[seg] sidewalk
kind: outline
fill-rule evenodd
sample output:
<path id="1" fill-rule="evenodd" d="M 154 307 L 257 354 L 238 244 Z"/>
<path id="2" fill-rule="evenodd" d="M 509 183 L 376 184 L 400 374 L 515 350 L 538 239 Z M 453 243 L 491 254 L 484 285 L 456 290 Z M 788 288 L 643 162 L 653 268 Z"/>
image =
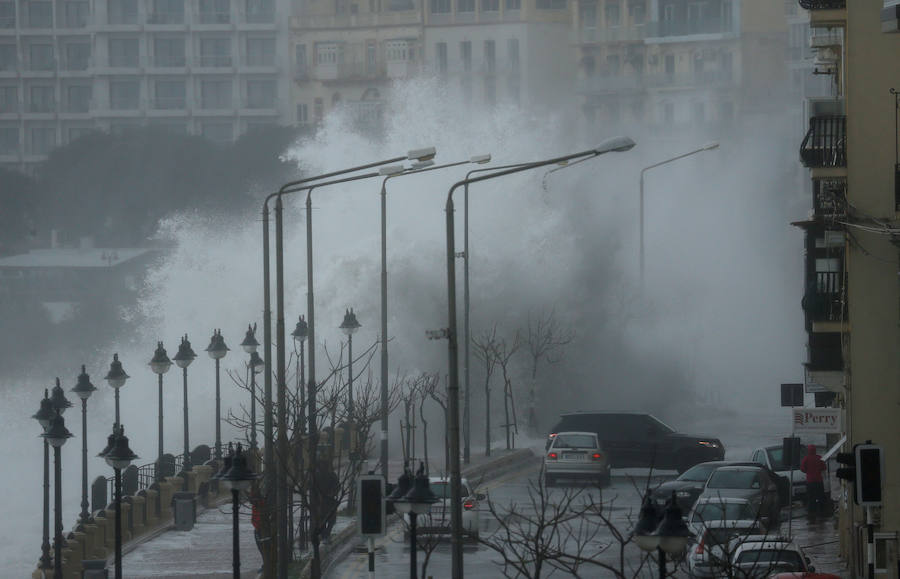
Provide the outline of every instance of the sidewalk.
<path id="1" fill-rule="evenodd" d="M 205 579 L 233 577 L 232 556 L 232 509 L 230 501 L 200 512 L 192 531 L 177 531 L 171 526 L 136 543 L 126 544 L 123 554 L 123 574 L 131 579 L 182 579 L 187 577 Z M 496 450 L 490 458 L 473 452 L 471 463 L 462 467 L 463 476 L 475 483 L 488 480 L 537 459 L 530 449 L 518 449 L 514 451 Z M 255 579 L 263 562 L 255 543 L 249 508 L 245 504 L 239 512 L 239 537 L 242 579 Z M 358 536 L 355 517 L 338 516 L 331 539 L 322 549 L 323 568 L 327 567 L 330 558 L 336 557 L 352 548 Z M 389 482 L 394 483 L 402 472 L 403 464 L 400 459 L 389 462 Z M 431 456 L 432 473 L 440 472 Z"/>

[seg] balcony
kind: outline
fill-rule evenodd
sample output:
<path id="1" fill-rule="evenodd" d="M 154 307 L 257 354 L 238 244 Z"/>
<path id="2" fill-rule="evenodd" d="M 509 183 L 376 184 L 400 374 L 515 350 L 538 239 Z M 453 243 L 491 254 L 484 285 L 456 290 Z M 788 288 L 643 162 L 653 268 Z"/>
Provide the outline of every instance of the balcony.
<path id="1" fill-rule="evenodd" d="M 807 330 L 816 331 L 816 326 L 823 327 L 823 323 L 834 323 L 841 324 L 847 321 L 848 315 L 846 291 L 847 277 L 845 272 L 815 272 L 807 284 L 807 290 L 800 304 L 806 316 Z"/>
<path id="2" fill-rule="evenodd" d="M 579 36 L 575 41 L 586 44 L 592 44 L 596 43 L 603 44 L 614 42 L 642 42 L 647 35 L 647 31 L 645 25 L 638 25 L 630 27 L 610 27 L 604 28 L 590 27 L 586 26 L 582 28 Z"/>
<path id="3" fill-rule="evenodd" d="M 800 6 L 809 11 L 811 27 L 819 27 L 842 26 L 846 21 L 846 0 L 799 0 Z"/>
<path id="4" fill-rule="evenodd" d="M 631 92 L 643 90 L 645 86 L 645 77 L 636 75 L 630 75 L 626 76 L 590 76 L 579 80 L 577 86 L 577 93 L 585 95 L 597 95 L 610 94 L 622 92 Z"/>
<path id="5" fill-rule="evenodd" d="M 818 116 L 810 118 L 809 129 L 801 144 L 800 151 L 800 159 L 806 168 L 819 168 L 846 167 L 846 116 L 836 116 Z"/>
<path id="6" fill-rule="evenodd" d="M 808 335 L 808 343 L 807 348 L 808 360 L 804 365 L 809 372 L 834 372 L 843 370 L 843 359 L 842 334 L 837 332 L 813 333 Z"/>
<path id="7" fill-rule="evenodd" d="M 816 179 L 813 183 L 813 206 L 815 217 L 821 220 L 841 218 L 845 217 L 847 212 L 847 205 L 846 194 L 847 184 L 845 179 Z"/>

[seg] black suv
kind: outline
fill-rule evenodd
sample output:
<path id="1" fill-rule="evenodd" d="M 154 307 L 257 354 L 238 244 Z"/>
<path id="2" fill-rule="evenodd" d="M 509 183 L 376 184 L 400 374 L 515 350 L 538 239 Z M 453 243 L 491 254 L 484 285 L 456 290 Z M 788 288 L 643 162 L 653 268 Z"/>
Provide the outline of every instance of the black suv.
<path id="1" fill-rule="evenodd" d="M 725 448 L 718 438 L 679 434 L 650 414 L 631 413 L 575 412 L 561 415 L 560 420 L 550 432 L 547 446 L 556 433 L 567 431 L 579 431 L 596 432 L 613 468 L 642 467 L 652 467 L 658 469 L 675 469 L 680 473 L 700 462 L 724 460 Z"/>

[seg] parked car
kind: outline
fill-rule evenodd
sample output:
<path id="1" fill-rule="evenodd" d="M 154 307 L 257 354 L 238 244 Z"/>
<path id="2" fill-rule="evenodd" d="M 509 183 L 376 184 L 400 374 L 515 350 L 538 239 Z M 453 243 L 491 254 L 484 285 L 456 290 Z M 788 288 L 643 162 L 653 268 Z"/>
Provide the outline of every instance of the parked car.
<path id="1" fill-rule="evenodd" d="M 806 453 L 806 447 L 798 445 L 793 458 L 793 470 L 791 464 L 784 458 L 783 445 L 773 445 L 755 449 L 751 455 L 751 461 L 764 465 L 787 480 L 792 481 L 792 499 L 806 502 L 806 475 L 799 469 L 801 461 Z"/>
<path id="2" fill-rule="evenodd" d="M 672 496 L 673 491 L 679 507 L 686 513 L 691 509 L 702 492 L 709 477 L 717 468 L 724 466 L 752 466 L 757 463 L 746 461 L 708 461 L 693 466 L 675 479 L 662 483 L 652 491 L 651 497 L 658 506 L 663 506 Z"/>
<path id="3" fill-rule="evenodd" d="M 440 501 L 433 504 L 429 513 L 419 516 L 416 533 L 424 535 L 450 535 L 451 530 L 450 485 L 449 479 L 445 477 L 429 477 L 430 489 Z M 486 498 L 484 494 L 474 492 L 466 479 L 462 477 L 461 482 L 460 495 L 463 499 L 462 512 L 462 528 L 467 537 L 471 539 L 477 539 L 479 534 L 480 517 L 478 504 Z"/>
<path id="4" fill-rule="evenodd" d="M 760 518 L 768 529 L 776 528 L 780 520 L 781 503 L 778 488 L 777 475 L 760 465 L 750 466 L 726 466 L 717 468 L 710 476 L 698 501 L 706 497 L 716 499 L 731 497 L 746 499 L 757 506 Z"/>
<path id="5" fill-rule="evenodd" d="M 688 557 L 688 565 L 689 575 L 693 578 L 712 578 L 726 576 L 726 572 L 730 559 L 727 549 L 730 542 L 733 538 L 760 534 L 762 531 L 757 520 L 736 519 L 734 520 L 704 520 L 702 526 L 689 550 Z M 744 499 L 729 499 L 735 501 Z"/>
<path id="6" fill-rule="evenodd" d="M 676 469 L 680 474 L 699 462 L 724 459 L 725 447 L 717 437 L 688 435 L 679 433 L 650 414 L 635 413 L 579 412 L 562 414 L 556 425 L 550 431 L 546 446 L 548 450 L 552 440 L 559 432 L 596 432 L 602 447 L 607 454 L 610 466 L 616 468 L 639 467 L 652 467 L 658 469 Z"/>
<path id="7" fill-rule="evenodd" d="M 691 531 L 696 536 L 700 536 L 705 528 L 710 525 L 722 524 L 745 528 L 751 528 L 760 524 L 758 504 L 744 498 L 726 497 L 713 497 L 707 496 L 700 498 L 688 514 L 686 519 L 686 523 Z"/>
<path id="8" fill-rule="evenodd" d="M 549 487 L 555 486 L 560 479 L 579 479 L 597 482 L 601 485 L 608 485 L 610 481 L 610 466 L 605 453 L 595 432 L 559 432 L 551 441 L 544 458 L 544 473 L 545 485 Z"/>
<path id="9" fill-rule="evenodd" d="M 741 577 L 756 578 L 769 577 L 774 574 L 789 572 L 812 573 L 816 569 L 811 566 L 809 558 L 805 556 L 800 547 L 789 538 L 760 535 L 735 538 L 730 544 L 732 570 L 739 572 Z"/>

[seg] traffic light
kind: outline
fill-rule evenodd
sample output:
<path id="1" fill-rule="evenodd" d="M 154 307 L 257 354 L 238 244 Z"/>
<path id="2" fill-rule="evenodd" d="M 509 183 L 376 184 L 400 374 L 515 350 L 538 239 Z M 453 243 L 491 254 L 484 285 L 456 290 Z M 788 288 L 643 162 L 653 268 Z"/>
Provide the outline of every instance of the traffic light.
<path id="1" fill-rule="evenodd" d="M 361 535 L 382 535 L 385 531 L 385 494 L 384 481 L 380 476 L 372 475 L 360 476 L 358 485 L 359 507 L 359 527 Z"/>
<path id="2" fill-rule="evenodd" d="M 856 503 L 863 506 L 880 506 L 882 502 L 882 490 L 884 479 L 884 458 L 882 446 L 872 444 L 871 443 L 856 445 L 854 449 L 856 468 Z"/>
<path id="3" fill-rule="evenodd" d="M 835 460 L 840 464 L 844 466 L 838 468 L 835 473 L 838 478 L 846 481 L 853 486 L 853 492 L 854 500 L 856 500 L 856 463 L 855 448 L 853 452 L 845 453 L 837 453 L 835 456 Z"/>

